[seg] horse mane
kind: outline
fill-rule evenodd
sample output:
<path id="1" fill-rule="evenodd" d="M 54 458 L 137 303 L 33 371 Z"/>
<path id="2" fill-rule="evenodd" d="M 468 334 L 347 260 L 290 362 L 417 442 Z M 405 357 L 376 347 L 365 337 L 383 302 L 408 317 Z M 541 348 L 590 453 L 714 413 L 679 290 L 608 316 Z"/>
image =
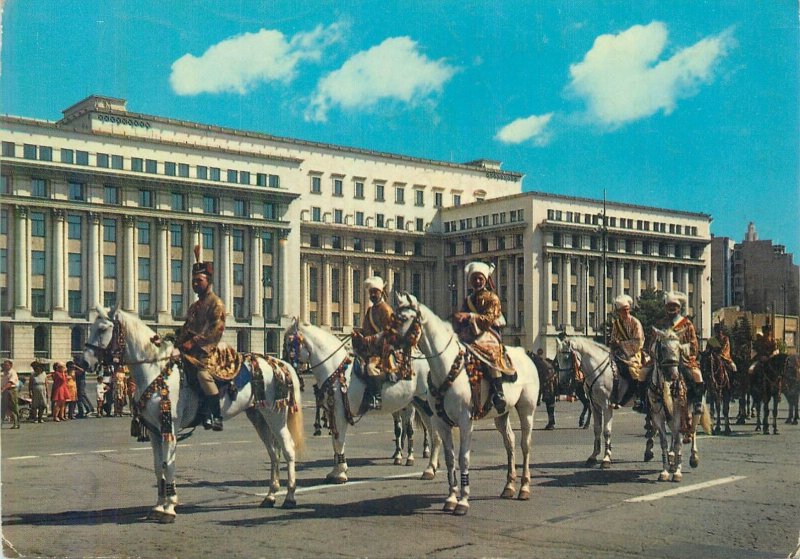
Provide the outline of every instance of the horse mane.
<path id="1" fill-rule="evenodd" d="M 139 347 L 143 353 L 143 358 L 149 360 L 154 360 L 159 359 L 167 353 L 167 349 L 171 354 L 172 348 L 172 343 L 165 343 L 158 347 L 151 340 L 155 333 L 152 329 L 143 322 L 138 316 L 118 309 L 113 315 L 126 326 L 128 339 L 131 343 L 135 343 Z"/>
<path id="2" fill-rule="evenodd" d="M 609 347 L 591 338 L 584 336 L 571 336 L 571 338 L 577 340 L 586 342 L 591 345 L 600 350 L 605 352 L 609 352 L 611 351 Z"/>

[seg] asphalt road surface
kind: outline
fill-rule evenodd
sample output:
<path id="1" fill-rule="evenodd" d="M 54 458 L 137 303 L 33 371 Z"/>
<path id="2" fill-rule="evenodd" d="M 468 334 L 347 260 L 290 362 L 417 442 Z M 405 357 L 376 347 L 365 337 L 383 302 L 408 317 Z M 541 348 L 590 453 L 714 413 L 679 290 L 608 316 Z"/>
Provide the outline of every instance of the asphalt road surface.
<path id="1" fill-rule="evenodd" d="M 433 482 L 418 479 L 424 467 L 421 434 L 416 437 L 417 463 L 411 467 L 393 465 L 390 457 L 394 447 L 390 415 L 369 415 L 348 433 L 349 483 L 335 487 L 322 483 L 334 456 L 328 436 L 312 437 L 313 408 L 305 407 L 307 450 L 298 468 L 298 509 L 258 508 L 266 492 L 268 457 L 245 417 L 226 421 L 224 433 L 197 431 L 178 447 L 178 516 L 175 524 L 163 525 L 145 520 L 156 494 L 150 447 L 129 437 L 129 418 L 91 418 L 63 423 L 23 424 L 21 430 L 2 429 L 2 528 L 4 557 L 289 557 L 306 558 L 369 557 L 528 557 L 545 558 L 666 557 L 785 558 L 797 550 L 800 527 L 800 469 L 798 465 L 800 426 L 785 425 L 786 403 L 780 406 L 778 435 L 754 433 L 754 419 L 728 436 L 699 436 L 701 464 L 694 470 L 686 464 L 682 483 L 657 482 L 661 452 L 651 463 L 643 463 L 642 416 L 625 409 L 614 414 L 613 465 L 607 470 L 583 466 L 592 448 L 591 432 L 576 428 L 580 403 L 557 402 L 557 430 L 544 432 L 544 408 L 537 411 L 532 454 L 533 476 L 531 501 L 499 499 L 505 480 L 505 451 L 491 421 L 478 423 L 473 445 L 471 475 L 471 510 L 465 518 L 441 512 L 446 492 L 446 478 L 440 470 Z"/>

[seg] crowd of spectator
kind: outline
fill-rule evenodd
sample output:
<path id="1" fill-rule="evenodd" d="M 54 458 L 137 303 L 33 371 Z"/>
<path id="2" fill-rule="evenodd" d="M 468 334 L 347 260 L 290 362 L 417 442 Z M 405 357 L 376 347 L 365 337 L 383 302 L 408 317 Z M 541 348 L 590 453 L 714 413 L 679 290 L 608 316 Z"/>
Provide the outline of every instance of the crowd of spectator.
<path id="1" fill-rule="evenodd" d="M 87 372 L 72 361 L 56 361 L 51 364 L 39 358 L 30 364 L 31 371 L 30 375 L 20 375 L 14 368 L 13 362 L 7 359 L 2 362 L 2 422 L 9 421 L 11 429 L 19 429 L 22 420 L 33 423 L 58 422 L 96 417 L 119 417 L 130 414 L 135 385 L 127 370 L 123 367 L 113 370 L 106 368 L 95 377 L 91 375 L 96 387 L 94 405 L 90 398 L 87 386 Z"/>

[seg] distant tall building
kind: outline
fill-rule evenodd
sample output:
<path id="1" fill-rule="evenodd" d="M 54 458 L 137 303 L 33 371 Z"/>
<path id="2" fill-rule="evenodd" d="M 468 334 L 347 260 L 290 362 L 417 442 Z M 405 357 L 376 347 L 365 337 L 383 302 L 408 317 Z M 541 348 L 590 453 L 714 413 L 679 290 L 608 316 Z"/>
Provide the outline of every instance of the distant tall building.
<path id="1" fill-rule="evenodd" d="M 794 264 L 792 254 L 786 253 L 784 245 L 773 245 L 771 240 L 759 240 L 755 225 L 750 222 L 743 242 L 734 245 L 732 267 L 730 271 L 733 282 L 732 289 L 732 303 L 747 311 L 793 315 L 800 315 L 800 267 Z M 721 264 L 725 261 L 729 245 L 722 240 L 712 242 L 712 274 L 716 273 L 715 261 Z M 726 305 L 717 305 L 718 300 L 712 297 L 712 308 Z M 713 275 L 712 283 L 716 284 L 717 280 Z M 717 288 L 714 284 L 712 291 Z"/>
<path id="2" fill-rule="evenodd" d="M 733 305 L 733 274 L 732 276 L 735 241 L 728 237 L 713 237 L 711 244 L 711 293 L 712 309 L 714 310 Z"/>

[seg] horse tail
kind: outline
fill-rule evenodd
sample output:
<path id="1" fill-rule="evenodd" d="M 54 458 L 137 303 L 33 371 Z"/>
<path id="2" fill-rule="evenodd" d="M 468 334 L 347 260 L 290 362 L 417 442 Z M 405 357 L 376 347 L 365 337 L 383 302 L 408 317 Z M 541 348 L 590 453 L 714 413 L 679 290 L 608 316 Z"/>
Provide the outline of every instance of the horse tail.
<path id="1" fill-rule="evenodd" d="M 702 411 L 700 419 L 700 425 L 702 426 L 704 433 L 709 435 L 712 434 L 712 427 L 711 420 L 709 412 L 707 405 L 703 405 Z"/>
<path id="2" fill-rule="evenodd" d="M 287 426 L 292 437 L 295 447 L 296 459 L 301 458 L 305 450 L 305 437 L 303 425 L 303 413 L 301 404 L 299 402 L 296 410 L 290 409 L 287 419 Z"/>

